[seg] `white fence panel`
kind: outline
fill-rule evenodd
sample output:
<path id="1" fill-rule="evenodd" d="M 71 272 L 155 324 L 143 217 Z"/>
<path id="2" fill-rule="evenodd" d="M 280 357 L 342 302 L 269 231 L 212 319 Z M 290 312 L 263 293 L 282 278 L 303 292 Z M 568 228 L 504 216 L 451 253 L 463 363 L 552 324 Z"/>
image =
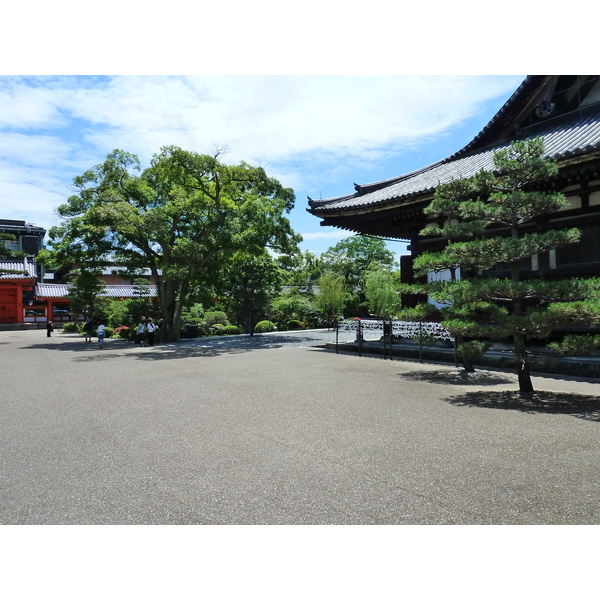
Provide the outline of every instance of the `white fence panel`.
<path id="1" fill-rule="evenodd" d="M 419 336 L 421 332 L 427 335 L 431 335 L 435 340 L 446 340 L 454 343 L 454 338 L 449 331 L 443 328 L 441 324 L 437 322 L 428 322 L 392 321 L 392 332 L 394 336 L 411 339 Z M 377 334 L 380 338 L 383 334 L 383 321 L 379 320 L 362 319 L 360 322 L 361 329 L 363 333 L 363 339 L 368 334 Z M 359 326 L 359 320 L 345 320 L 339 321 L 338 326 L 340 331 L 357 331 Z"/>

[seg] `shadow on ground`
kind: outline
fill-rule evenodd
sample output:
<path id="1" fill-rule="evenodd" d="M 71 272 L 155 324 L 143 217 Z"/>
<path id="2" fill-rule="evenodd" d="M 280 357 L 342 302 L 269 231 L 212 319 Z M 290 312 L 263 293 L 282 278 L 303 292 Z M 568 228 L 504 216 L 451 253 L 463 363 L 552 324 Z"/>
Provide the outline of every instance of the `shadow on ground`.
<path id="1" fill-rule="evenodd" d="M 600 422 L 600 397 L 566 393 L 544 392 L 536 392 L 532 399 L 521 397 L 517 391 L 479 391 L 477 392 L 469 392 L 465 394 L 447 399 L 450 404 L 461 407 L 476 407 L 493 409 L 512 410 L 529 413 L 554 414 L 564 414 L 593 421 Z"/>
<path id="2" fill-rule="evenodd" d="M 487 386 L 514 383 L 514 378 L 510 378 L 502 373 L 486 371 L 477 371 L 469 373 L 463 369 L 457 370 L 445 369 L 436 371 L 424 370 L 414 371 L 401 375 L 404 377 L 415 380 L 430 383 L 448 385 L 466 385 Z"/>
<path id="3" fill-rule="evenodd" d="M 19 347 L 22 350 L 33 350 L 66 351 L 79 355 L 72 359 L 76 362 L 85 361 L 102 361 L 129 356 L 139 360 L 168 360 L 195 357 L 214 357 L 222 354 L 243 353 L 257 350 L 279 348 L 296 343 L 298 339 L 292 336 L 279 335 L 275 337 L 255 335 L 246 337 L 200 338 L 193 340 L 183 340 L 177 343 L 159 344 L 152 347 L 141 347 L 129 341 L 123 340 L 107 340 L 103 348 L 99 348 L 97 342 L 87 343 L 82 339 L 77 338 L 64 341 L 69 343 L 53 342 L 42 342 Z M 317 347 L 318 342 L 322 344 L 321 338 L 304 339 L 303 345 Z"/>

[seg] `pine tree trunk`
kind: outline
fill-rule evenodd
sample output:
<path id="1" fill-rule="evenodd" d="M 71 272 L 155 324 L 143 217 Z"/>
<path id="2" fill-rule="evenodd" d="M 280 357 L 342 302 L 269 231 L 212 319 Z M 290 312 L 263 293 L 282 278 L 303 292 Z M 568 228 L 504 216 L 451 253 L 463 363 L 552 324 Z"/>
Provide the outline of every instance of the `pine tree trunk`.
<path id="1" fill-rule="evenodd" d="M 462 365 L 466 372 L 475 372 L 475 368 L 472 362 L 465 356 L 463 352 L 460 352 L 460 357 Z M 457 334 L 455 343 L 459 346 L 464 342 L 464 337 Z"/>
<path id="2" fill-rule="evenodd" d="M 521 335 L 515 335 L 514 340 L 514 344 L 515 358 L 517 362 L 517 370 L 520 395 L 530 397 L 535 392 L 529 370 L 529 366 L 525 346 L 525 342 Z"/>
<path id="3" fill-rule="evenodd" d="M 517 364 L 517 371 L 519 387 L 519 395 L 527 397 L 533 396 L 534 390 L 530 375 L 525 341 L 525 337 L 519 333 L 513 333 L 515 357 Z M 511 265 L 511 278 L 514 284 L 520 282 L 519 263 L 514 261 Z M 523 302 L 520 298 L 515 300 L 513 308 L 513 316 L 520 317 L 524 314 Z M 512 230 L 512 240 L 519 240 L 518 226 L 513 223 Z"/>

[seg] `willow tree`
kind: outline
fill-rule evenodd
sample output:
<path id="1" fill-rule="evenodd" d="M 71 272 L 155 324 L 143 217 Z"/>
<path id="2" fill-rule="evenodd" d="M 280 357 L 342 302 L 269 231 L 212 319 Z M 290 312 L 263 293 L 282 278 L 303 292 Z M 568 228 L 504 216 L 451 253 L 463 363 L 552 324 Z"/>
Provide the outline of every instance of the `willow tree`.
<path id="1" fill-rule="evenodd" d="M 385 320 L 392 319 L 400 307 L 400 296 L 398 290 L 398 275 L 389 270 L 385 269 L 372 269 L 367 272 L 364 277 L 364 286 L 365 296 L 371 312 Z"/>
<path id="2" fill-rule="evenodd" d="M 315 301 L 318 307 L 330 325 L 339 317 L 343 309 L 346 291 L 345 281 L 343 276 L 330 270 L 326 270 L 318 280 L 319 292 L 315 297 Z"/>
<path id="3" fill-rule="evenodd" d="M 531 339 L 545 339 L 555 327 L 576 323 L 595 323 L 600 322 L 599 281 L 595 279 L 544 280 L 537 278 L 523 279 L 521 268 L 523 260 L 578 241 L 580 237 L 579 229 L 536 231 L 528 226 L 547 215 L 568 207 L 568 200 L 561 193 L 539 191 L 539 184 L 556 174 L 558 169 L 554 161 L 545 158 L 543 142 L 539 139 L 513 142 L 509 147 L 494 152 L 494 171 L 482 171 L 473 177 L 438 186 L 433 200 L 427 211 L 441 222 L 420 232 L 444 237 L 448 242 L 440 252 L 425 252 L 415 260 L 415 272 L 422 275 L 434 272 L 450 272 L 449 278 L 413 287 L 414 292 L 426 293 L 443 306 L 444 326 L 455 335 L 478 339 L 512 339 L 520 392 L 524 395 L 534 393 L 526 344 Z M 495 277 L 493 269 L 496 265 L 506 265 L 510 276 L 503 278 Z"/>
<path id="4" fill-rule="evenodd" d="M 235 166 L 223 164 L 216 156 L 202 155 L 169 145 L 152 158 L 150 167 L 142 171 L 137 156 L 120 150 L 112 151 L 103 163 L 75 178 L 73 184 L 77 192 L 57 209 L 63 222 L 49 231 L 50 249 L 41 259 L 92 269 L 102 266 L 124 267 L 133 275 L 149 268 L 158 288 L 164 339 L 170 341 L 180 339 L 181 313 L 191 286 L 209 284 L 211 266 L 228 259 L 239 250 L 258 257 L 268 246 L 281 253 L 296 251 L 299 238 L 292 230 L 286 215 L 294 206 L 294 192 L 267 175 L 264 170 L 244 163 Z"/>

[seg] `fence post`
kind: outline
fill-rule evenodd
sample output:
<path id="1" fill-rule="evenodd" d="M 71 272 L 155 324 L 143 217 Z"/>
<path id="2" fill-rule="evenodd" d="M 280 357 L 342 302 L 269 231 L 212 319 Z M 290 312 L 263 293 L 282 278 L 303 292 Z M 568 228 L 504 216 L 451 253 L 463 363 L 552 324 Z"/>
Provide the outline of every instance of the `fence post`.
<path id="1" fill-rule="evenodd" d="M 362 343 L 363 339 L 362 330 L 362 322 L 359 318 L 358 323 L 358 329 L 359 349 L 359 357 L 363 356 L 362 355 Z"/>

